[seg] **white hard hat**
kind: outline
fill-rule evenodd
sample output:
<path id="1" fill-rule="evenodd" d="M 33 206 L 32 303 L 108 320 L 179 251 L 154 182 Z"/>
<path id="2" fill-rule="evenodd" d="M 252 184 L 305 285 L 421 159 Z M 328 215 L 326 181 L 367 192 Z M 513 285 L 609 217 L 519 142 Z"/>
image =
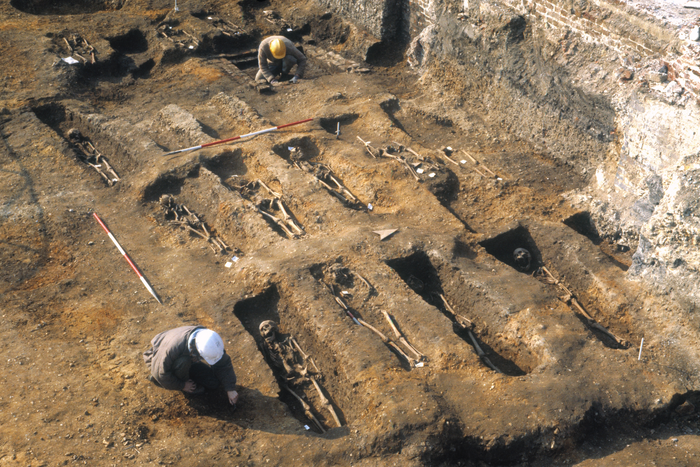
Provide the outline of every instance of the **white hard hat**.
<path id="1" fill-rule="evenodd" d="M 207 329 L 199 329 L 195 336 L 195 345 L 198 353 L 208 364 L 213 365 L 221 359 L 224 353 L 224 343 L 220 336 L 214 331 Z"/>

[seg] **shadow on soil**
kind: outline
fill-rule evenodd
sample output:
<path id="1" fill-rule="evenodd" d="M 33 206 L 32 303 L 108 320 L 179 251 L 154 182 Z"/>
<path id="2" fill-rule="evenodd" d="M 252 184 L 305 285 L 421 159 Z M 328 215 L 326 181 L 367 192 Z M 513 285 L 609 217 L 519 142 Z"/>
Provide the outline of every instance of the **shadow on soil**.
<path id="1" fill-rule="evenodd" d="M 254 339 L 266 362 L 275 376 L 279 387 L 279 400 L 288 406 L 295 418 L 315 432 L 319 432 L 318 428 L 305 414 L 305 409 L 299 400 L 290 393 L 284 386 L 288 386 L 311 405 L 317 405 L 309 409 L 321 423 L 325 431 L 324 437 L 333 438 L 341 437 L 347 434 L 347 427 L 332 428 L 333 424 L 320 412 L 318 404 L 314 404 L 316 395 L 313 391 L 313 386 L 284 380 L 279 369 L 272 365 L 263 351 L 263 341 L 259 329 L 262 322 L 268 320 L 278 323 L 280 331 L 278 335 L 280 339 L 294 335 L 292 323 L 284 319 L 284 313 L 280 313 L 280 309 L 285 307 L 280 302 L 280 296 L 276 286 L 271 286 L 266 291 L 259 295 L 237 303 L 234 308 L 233 312 L 243 325 L 246 330 Z M 342 422 L 347 425 L 345 418 L 331 394 L 326 394 Z M 300 340 L 299 344 L 303 347 L 304 341 L 298 334 L 296 338 Z M 290 334 L 282 333 L 283 330 Z M 309 352 L 308 347 L 304 351 Z"/>
<path id="2" fill-rule="evenodd" d="M 474 346 L 468 331 L 462 329 L 457 323 L 455 317 L 446 307 L 440 296 L 445 296 L 438 273 L 425 252 L 419 251 L 408 257 L 386 261 L 388 266 L 395 270 L 405 283 L 415 292 L 422 297 L 425 302 L 437 308 L 449 319 L 453 322 L 453 327 L 456 334 L 470 345 Z M 484 334 L 476 331 L 471 331 L 477 344 L 484 352 L 486 357 L 507 376 L 521 376 L 527 374 L 516 363 L 495 351 L 493 347 L 484 341 Z M 445 297 L 449 304 L 450 298 Z"/>
<path id="3" fill-rule="evenodd" d="M 0 174 L 4 173 L 18 176 L 23 182 L 13 188 L 13 194 L 9 199 L 5 199 L 0 202 L 0 207 L 3 212 L 11 212 L 21 203 L 26 203 L 34 207 L 37 211 L 34 229 L 39 235 L 32 247 L 24 245 L 24 241 L 16 242 L 7 237 L 0 239 L 0 245 L 7 251 L 14 251 L 12 258 L 17 258 L 15 264 L 9 263 L 3 264 L 3 271 L 0 275 L 0 294 L 4 294 L 16 289 L 37 274 L 49 259 L 49 239 L 46 234 L 46 222 L 45 211 L 39 201 L 32 176 L 23 165 L 19 157 L 8 144 L 4 132 L 0 126 L 0 158 L 7 158 L 15 162 L 20 169 L 10 172 L 4 169 L 0 170 Z M 25 256 L 32 256 L 31 261 L 25 261 Z M 9 221 L 10 217 L 2 216 L 0 218 Z M 0 222 L 2 228 L 4 222 Z"/>
<path id="4" fill-rule="evenodd" d="M 541 254 L 535 242 L 526 228 L 521 225 L 515 228 L 500 234 L 494 237 L 480 242 L 480 245 L 484 247 L 488 253 L 503 263 L 520 272 L 528 274 L 537 268 L 541 263 Z M 514 258 L 514 252 L 518 249 L 526 249 L 530 254 L 531 258 L 527 267 L 518 266 Z"/>
<path id="5" fill-rule="evenodd" d="M 459 433 L 452 433 L 434 440 L 436 447 L 422 458 L 425 465 L 448 466 L 525 466 L 566 465 L 571 463 L 577 452 L 585 452 L 585 459 L 602 459 L 628 448 L 630 443 L 648 440 L 661 440 L 676 436 L 694 434 L 700 430 L 700 414 L 695 409 L 700 403 L 700 392 L 693 391 L 683 394 L 676 394 L 668 404 L 654 411 L 642 410 L 637 411 L 627 410 L 605 413 L 600 403 L 594 402 L 579 423 L 567 431 L 567 437 L 556 436 L 552 429 L 546 429 L 523 436 L 505 445 L 499 440 L 486 446 L 484 441 L 473 437 L 459 438 Z"/>
<path id="6" fill-rule="evenodd" d="M 101 11 L 111 11 L 120 10 L 125 0 L 23 0 L 11 0 L 10 5 L 23 12 L 38 15 L 79 15 L 95 13 Z"/>
<path id="7" fill-rule="evenodd" d="M 580 234 L 588 238 L 593 244 L 597 245 L 604 254 L 619 268 L 623 271 L 627 271 L 630 265 L 630 261 L 622 261 L 616 257 L 615 253 L 611 252 L 611 247 L 600 237 L 594 222 L 589 212 L 581 212 L 575 214 L 564 220 L 564 224 Z M 618 253 L 627 253 L 629 249 L 625 250 L 624 247 L 617 245 Z"/>

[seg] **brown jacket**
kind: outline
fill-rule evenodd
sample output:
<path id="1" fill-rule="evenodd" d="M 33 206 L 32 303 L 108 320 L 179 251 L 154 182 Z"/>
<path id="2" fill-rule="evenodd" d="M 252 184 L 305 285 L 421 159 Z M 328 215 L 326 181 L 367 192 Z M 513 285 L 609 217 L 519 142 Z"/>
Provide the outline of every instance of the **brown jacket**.
<path id="1" fill-rule="evenodd" d="M 299 78 L 303 78 L 307 59 L 306 56 L 299 51 L 290 40 L 283 36 L 270 36 L 263 40 L 259 46 L 258 55 L 259 68 L 268 82 L 275 78 L 270 71 L 270 65 L 280 64 L 283 59 L 276 59 L 272 54 L 270 47 L 270 43 L 275 39 L 279 39 L 283 41 L 286 47 L 286 55 L 294 57 L 297 61 L 297 69 L 295 73 Z"/>
<path id="2" fill-rule="evenodd" d="M 183 390 L 186 381 L 180 379 L 175 376 L 173 368 L 175 361 L 182 357 L 191 357 L 192 355 L 188 348 L 188 340 L 192 332 L 197 329 L 204 329 L 204 326 L 184 326 L 159 333 L 151 340 L 152 348 L 143 353 L 144 361 L 150 369 L 152 377 L 164 388 L 174 390 Z M 223 356 L 216 364 L 210 366 L 226 391 L 235 391 L 236 378 L 230 358 L 225 352 Z"/>

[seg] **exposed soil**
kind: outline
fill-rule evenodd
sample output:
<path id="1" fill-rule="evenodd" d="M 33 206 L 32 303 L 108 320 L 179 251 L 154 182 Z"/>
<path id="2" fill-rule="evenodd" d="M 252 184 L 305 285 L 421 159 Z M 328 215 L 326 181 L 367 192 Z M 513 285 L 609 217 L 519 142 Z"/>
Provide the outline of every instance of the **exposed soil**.
<path id="1" fill-rule="evenodd" d="M 588 213 L 575 211 L 562 195 L 589 182 L 572 153 L 552 154 L 501 124 L 512 109 L 484 107 L 477 77 L 442 75 L 442 91 L 417 78 L 396 50 L 383 51 L 368 35 L 310 2 L 191 0 L 174 12 L 170 1 L 149 0 L 86 2 L 0 0 L 0 68 L 4 71 L 0 90 L 1 314 L 0 465 L 376 465 L 696 465 L 700 452 L 697 380 L 671 342 L 676 336 L 654 334 L 658 323 L 696 330 L 697 318 L 691 313 L 671 324 L 664 322 L 667 304 L 624 276 L 632 254 L 599 237 Z M 221 392 L 194 397 L 151 385 L 141 357 L 155 333 L 184 324 L 208 325 L 223 336 L 240 382 L 240 402 L 234 410 Z M 311 386 L 297 386 L 326 433 L 311 423 L 299 402 L 284 389 L 259 350 L 258 325 L 272 318 L 313 357 L 322 374 L 321 384 L 342 424 L 339 428 Z M 262 37 L 283 32 L 299 43 L 310 60 L 304 80 L 268 89 L 255 84 L 255 50 Z M 180 225 L 160 202 L 163 194 L 186 206 L 226 248 Z M 390 314 L 408 342 L 427 357 L 416 365 L 349 315 L 362 320 L 400 344 L 382 310 Z M 236 142 L 172 155 L 167 152 L 313 117 L 312 122 Z M 148 293 L 93 217 L 99 214 L 160 296 L 162 306 Z M 259 181 L 275 192 L 302 230 L 291 235 L 257 208 L 282 216 Z M 357 201 L 331 193 L 303 164 L 323 164 Z M 532 263 L 522 268 L 512 257 L 517 247 L 529 250 Z M 375 231 L 398 229 L 383 241 Z M 560 282 L 544 280 L 542 265 Z"/>

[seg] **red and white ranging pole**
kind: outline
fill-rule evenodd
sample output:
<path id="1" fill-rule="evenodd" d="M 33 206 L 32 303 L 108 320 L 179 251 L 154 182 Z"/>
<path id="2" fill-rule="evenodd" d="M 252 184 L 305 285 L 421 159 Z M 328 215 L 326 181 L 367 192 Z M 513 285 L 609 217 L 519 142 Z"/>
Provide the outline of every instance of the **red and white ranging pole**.
<path id="1" fill-rule="evenodd" d="M 157 301 L 161 304 L 163 303 L 161 301 L 147 281 L 143 276 L 139 270 L 132 261 L 129 256 L 121 246 L 116 239 L 97 214 L 98 213 L 93 212 L 93 215 L 108 235 L 112 241 L 129 264 L 134 271 L 138 276 L 143 284 L 146 288 Z"/>
<path id="2" fill-rule="evenodd" d="M 226 139 L 212 142 L 188 148 L 172 151 L 168 153 L 164 154 L 164 156 L 195 150 L 211 146 L 225 143 L 230 142 L 244 138 L 258 135 L 274 131 L 280 129 L 308 122 L 313 120 L 313 117 L 308 119 L 292 123 L 282 125 L 255 132 Z"/>

